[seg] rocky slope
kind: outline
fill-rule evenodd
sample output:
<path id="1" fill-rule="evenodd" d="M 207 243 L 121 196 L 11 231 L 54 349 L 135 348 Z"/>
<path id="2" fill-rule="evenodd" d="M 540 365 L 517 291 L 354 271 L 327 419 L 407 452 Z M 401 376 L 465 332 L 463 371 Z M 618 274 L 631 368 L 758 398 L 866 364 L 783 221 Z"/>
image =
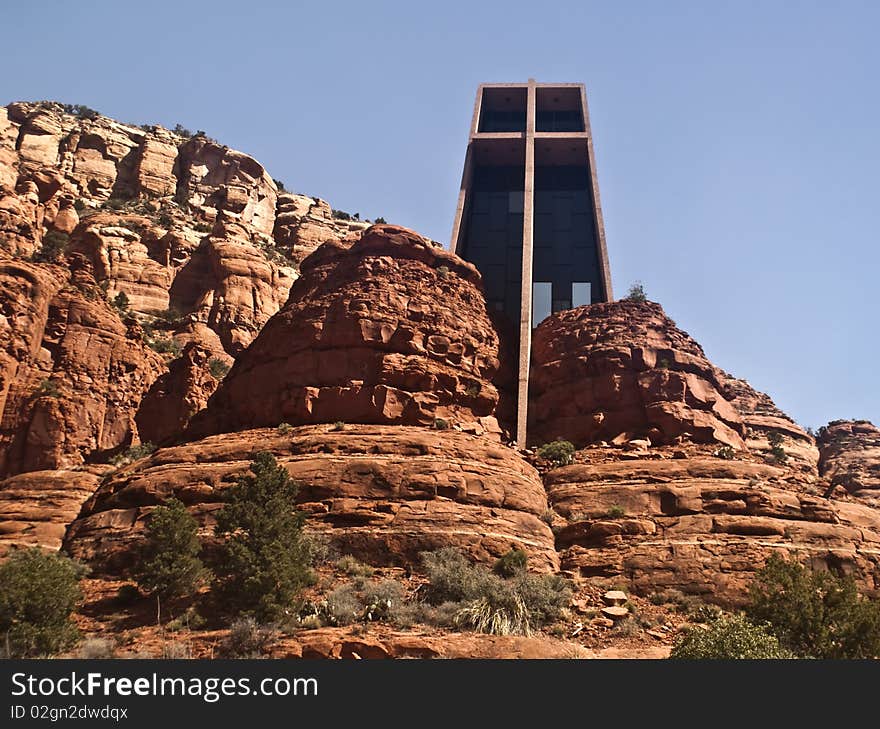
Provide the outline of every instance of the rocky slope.
<path id="1" fill-rule="evenodd" d="M 827 479 L 830 491 L 841 488 L 861 502 L 880 509 L 880 430 L 869 421 L 859 420 L 849 421 L 837 420 L 820 430 L 818 440 L 821 457 L 820 466 L 823 476 Z"/>

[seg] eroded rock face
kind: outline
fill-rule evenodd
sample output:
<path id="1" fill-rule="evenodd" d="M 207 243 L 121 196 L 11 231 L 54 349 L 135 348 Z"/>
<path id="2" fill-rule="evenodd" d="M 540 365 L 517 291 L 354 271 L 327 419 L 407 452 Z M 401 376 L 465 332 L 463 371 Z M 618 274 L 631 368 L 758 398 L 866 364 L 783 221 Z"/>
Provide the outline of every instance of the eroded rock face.
<path id="1" fill-rule="evenodd" d="M 278 205 L 273 234 L 276 244 L 286 250 L 289 258 L 297 265 L 324 243 L 332 240 L 353 242 L 369 227 L 369 223 L 352 220 L 344 220 L 334 217 L 332 209 L 326 201 L 298 194 L 283 193 L 278 196 Z"/>
<path id="2" fill-rule="evenodd" d="M 185 347 L 181 356 L 170 363 L 168 370 L 155 381 L 141 402 L 135 418 L 142 441 L 159 444 L 179 436 L 185 429 L 193 416 L 204 408 L 223 375 L 223 368 L 228 368 L 231 358 L 226 359 L 211 349 L 192 342 Z"/>
<path id="3" fill-rule="evenodd" d="M 647 437 L 654 443 L 669 443 L 684 435 L 698 442 L 720 442 L 742 450 L 744 430 L 742 417 L 724 395 L 724 384 L 715 368 L 708 362 L 700 346 L 669 319 L 657 303 L 621 301 L 582 307 L 552 315 L 537 327 L 533 336 L 530 382 L 529 440 L 536 444 L 562 438 L 580 446 L 605 440 Z"/>
<path id="4" fill-rule="evenodd" d="M 188 317 L 192 321 L 202 322 L 217 333 L 226 351 L 235 357 L 250 344 L 263 325 L 281 306 L 295 277 L 293 269 L 276 265 L 268 260 L 260 249 L 257 237 L 245 226 L 220 219 L 215 225 L 211 234 L 203 239 L 186 264 L 181 268 L 169 290 L 171 306 L 177 310 L 191 312 Z"/>
<path id="5" fill-rule="evenodd" d="M 163 449 L 123 469 L 101 486 L 69 531 L 66 547 L 76 557 L 87 560 L 104 571 L 130 568 L 143 533 L 144 520 L 151 509 L 173 495 L 188 505 L 209 538 L 213 512 L 219 508 L 223 490 L 245 471 L 255 450 L 270 450 L 302 486 L 297 502 L 308 514 L 308 527 L 325 532 L 339 550 L 376 565 L 418 565 L 420 551 L 455 545 L 477 560 L 491 562 L 515 546 L 528 552 L 532 569 L 547 571 L 559 566 L 550 529 L 540 518 L 548 506 L 538 473 L 513 450 L 484 438 L 458 432 L 412 427 L 347 425 L 338 430 L 335 426 L 306 426 L 285 431 L 265 429 L 216 436 L 182 446 Z"/>
<path id="6" fill-rule="evenodd" d="M 96 475 L 83 471 L 52 470 L 25 473 L 0 481 L 0 558 L 6 555 L 10 549 L 34 546 L 55 550 L 60 548 L 68 525 L 76 518 L 83 503 L 94 493 L 99 481 Z"/>
<path id="7" fill-rule="evenodd" d="M 203 417 L 194 419 L 193 436 L 285 423 L 371 423 L 413 425 L 455 425 L 473 433 L 497 432 L 501 343 L 487 310 L 476 268 L 406 229 L 375 225 L 350 247 L 328 242 L 302 263 L 302 276 L 295 284 L 283 309 L 267 323 L 257 338 L 240 358 L 212 398 Z"/>
<path id="8" fill-rule="evenodd" d="M 829 483 L 829 488 L 842 487 L 861 502 L 880 509 L 880 430 L 869 421 L 861 420 L 838 420 L 830 423 L 820 431 L 818 442 L 821 455 L 820 471 Z"/>
<path id="9" fill-rule="evenodd" d="M 819 452 L 814 438 L 777 407 L 770 397 L 753 389 L 747 381 L 735 378 L 721 370 L 717 370 L 719 381 L 723 383 L 725 395 L 740 415 L 745 427 L 745 442 L 748 450 L 754 453 L 768 453 L 772 448 L 769 439 L 774 433 L 781 438 L 782 447 L 790 461 L 799 463 L 802 468 L 815 474 L 819 458 Z"/>
<path id="10" fill-rule="evenodd" d="M 600 576 L 626 580 L 636 593 L 646 595 L 670 587 L 726 605 L 741 605 L 747 598 L 749 580 L 773 552 L 821 568 L 840 568 L 853 575 L 867 593 L 880 593 L 880 512 L 865 505 L 824 498 L 822 482 L 798 468 L 773 465 L 753 456 L 739 455 L 735 461 L 711 457 L 711 447 L 692 446 L 688 452 L 672 458 L 672 448 L 661 448 L 624 460 L 608 449 L 590 448 L 582 454 L 587 462 L 555 469 L 544 476 L 549 500 L 568 523 L 556 532 L 563 568 L 583 577 Z"/>
<path id="11" fill-rule="evenodd" d="M 0 471 L 4 474 L 73 467 L 95 451 L 111 450 L 138 439 L 134 416 L 141 398 L 164 367 L 163 359 L 144 345 L 137 330 L 125 326 L 105 302 L 97 298 L 95 283 L 87 268 L 73 271 L 70 283 L 65 283 L 65 273 L 57 267 L 7 261 L 0 264 L 0 335 L 2 392 L 2 419 L 0 423 Z"/>

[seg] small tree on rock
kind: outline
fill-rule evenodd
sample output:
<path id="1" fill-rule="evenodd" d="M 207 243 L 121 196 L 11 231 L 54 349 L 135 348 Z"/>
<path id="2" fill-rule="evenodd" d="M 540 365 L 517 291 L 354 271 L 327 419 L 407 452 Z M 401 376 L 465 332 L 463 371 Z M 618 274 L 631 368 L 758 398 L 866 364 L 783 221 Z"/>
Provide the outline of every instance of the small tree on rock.
<path id="1" fill-rule="evenodd" d="M 139 587 L 148 593 L 164 599 L 189 595 L 195 592 L 207 577 L 207 571 L 199 558 L 201 546 L 198 536 L 198 525 L 181 501 L 172 498 L 152 512 L 146 526 L 146 542 L 143 549 L 141 566 L 137 579 Z"/>
<path id="2" fill-rule="evenodd" d="M 304 514 L 294 508 L 299 486 L 269 452 L 260 452 L 251 460 L 250 473 L 241 477 L 226 495 L 226 503 L 217 516 L 216 534 L 224 539 L 223 552 L 217 570 L 219 579 L 218 588 L 228 599 L 228 604 L 261 620 L 278 619 L 286 614 L 300 589 L 311 582 L 310 551 L 303 535 Z"/>
<path id="3" fill-rule="evenodd" d="M 642 303 L 647 302 L 647 298 L 642 281 L 637 281 L 631 285 L 625 300 Z"/>

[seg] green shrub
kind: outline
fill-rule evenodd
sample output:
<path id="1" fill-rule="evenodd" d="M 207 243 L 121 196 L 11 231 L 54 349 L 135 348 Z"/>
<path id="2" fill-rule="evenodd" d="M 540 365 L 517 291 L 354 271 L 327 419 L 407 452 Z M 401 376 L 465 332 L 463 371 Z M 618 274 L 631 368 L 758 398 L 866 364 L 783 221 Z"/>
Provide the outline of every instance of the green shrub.
<path id="1" fill-rule="evenodd" d="M 332 212 L 332 217 L 336 219 L 345 220 L 349 221 L 353 217 L 348 213 L 344 211 L 340 210 L 335 210 L 335 208 Z"/>
<path id="2" fill-rule="evenodd" d="M 387 224 L 387 222 L 385 218 L 380 216 L 380 217 L 375 218 L 374 224 Z"/>
<path id="3" fill-rule="evenodd" d="M 708 627 L 692 627 L 677 639 L 670 655 L 674 659 L 777 659 L 794 657 L 782 648 L 777 638 L 763 627 L 754 625 L 741 615 L 733 615 L 720 618 L 711 623 Z"/>
<path id="4" fill-rule="evenodd" d="M 52 263 L 60 261 L 67 248 L 69 241 L 69 237 L 67 233 L 55 230 L 51 230 L 44 235 L 40 249 L 32 255 L 32 261 L 40 263 Z"/>
<path id="5" fill-rule="evenodd" d="M 269 626 L 261 625 L 251 617 L 245 617 L 235 621 L 231 624 L 228 636 L 222 647 L 222 653 L 228 658 L 245 659 L 260 658 L 268 652 L 278 636 Z"/>
<path id="6" fill-rule="evenodd" d="M 34 397 L 53 397 L 55 398 L 60 397 L 61 393 L 60 387 L 56 381 L 49 379 L 43 379 L 34 392 Z"/>
<path id="7" fill-rule="evenodd" d="M 81 597 L 79 584 L 80 570 L 74 562 L 63 555 L 46 552 L 36 547 L 13 551 L 6 562 L 0 565 L 0 654 L 9 657 L 24 657 L 54 654 L 72 645 L 78 636 L 70 617 Z"/>
<path id="8" fill-rule="evenodd" d="M 198 536 L 198 524 L 180 500 L 172 498 L 152 511 L 146 525 L 146 541 L 141 553 L 137 581 L 140 588 L 149 594 L 165 599 L 193 594 L 206 579 L 207 573 L 199 557 L 201 546 Z"/>
<path id="9" fill-rule="evenodd" d="M 170 354 L 175 358 L 181 355 L 182 348 L 179 342 L 172 338 L 168 338 L 160 337 L 149 341 L 148 344 L 155 352 L 162 354 Z"/>
<path id="10" fill-rule="evenodd" d="M 538 457 L 551 463 L 556 466 L 564 466 L 572 463 L 574 454 L 576 450 L 574 445 L 568 441 L 560 439 L 541 446 L 537 452 Z"/>
<path id="11" fill-rule="evenodd" d="M 130 305 L 130 301 L 128 297 L 125 293 L 120 291 L 116 295 L 111 301 L 111 306 L 121 315 L 128 312 Z"/>
<path id="12" fill-rule="evenodd" d="M 285 192 L 286 190 L 284 182 L 279 179 L 273 178 L 273 182 L 274 182 L 279 192 Z"/>
<path id="13" fill-rule="evenodd" d="M 771 431 L 768 435 L 768 442 L 770 446 L 770 457 L 773 462 L 780 464 L 784 464 L 788 461 L 788 456 L 784 448 L 784 437 L 777 431 Z"/>
<path id="14" fill-rule="evenodd" d="M 528 634 L 531 629 L 556 620 L 570 601 L 570 587 L 567 581 L 556 575 L 534 575 L 521 571 L 508 580 L 496 575 L 483 566 L 471 564 L 461 552 L 454 548 L 444 548 L 438 551 L 422 553 L 423 564 L 429 580 L 427 599 L 431 604 L 456 603 L 459 607 L 455 614 L 455 624 L 466 625 L 482 632 L 503 631 Z"/>
<path id="15" fill-rule="evenodd" d="M 445 430 L 449 429 L 450 425 L 448 421 L 444 418 L 436 417 L 433 423 L 433 427 L 438 430 Z"/>
<path id="16" fill-rule="evenodd" d="M 191 130 L 178 123 L 174 127 L 172 131 L 176 134 L 182 137 L 190 138 L 194 136 Z"/>
<path id="17" fill-rule="evenodd" d="M 198 613 L 195 607 L 191 606 L 181 615 L 168 622 L 165 627 L 170 631 L 175 632 L 186 629 L 191 630 L 197 630 L 205 625 L 206 621 L 204 617 Z"/>
<path id="18" fill-rule="evenodd" d="M 495 572 L 503 577 L 512 577 L 526 570 L 528 560 L 526 552 L 518 548 L 512 548 L 497 560 L 493 568 Z"/>
<path id="19" fill-rule="evenodd" d="M 124 451 L 115 455 L 110 459 L 110 463 L 117 466 L 125 465 L 132 462 L 148 456 L 156 450 L 156 446 L 152 443 L 148 441 L 140 444 L 130 446 Z"/>
<path id="20" fill-rule="evenodd" d="M 373 567 L 363 564 L 351 555 L 345 555 L 337 561 L 336 566 L 340 571 L 350 576 L 357 577 L 369 577 L 373 575 L 375 571 Z"/>
<path id="21" fill-rule="evenodd" d="M 713 456 L 725 460 L 734 460 L 736 456 L 736 451 L 729 445 L 722 445 L 713 452 Z"/>
<path id="22" fill-rule="evenodd" d="M 618 519 L 622 518 L 626 516 L 626 511 L 622 506 L 618 505 L 614 505 L 609 508 L 605 514 L 605 517 L 611 519 Z"/>
<path id="23" fill-rule="evenodd" d="M 303 535 L 304 514 L 296 510 L 295 505 L 299 486 L 269 452 L 260 452 L 251 460 L 250 473 L 239 478 L 236 484 L 226 492 L 224 505 L 217 515 L 216 534 L 223 538 L 222 557 L 217 568 L 219 587 L 231 606 L 252 613 L 261 619 L 278 618 L 288 613 L 292 602 L 303 586 L 312 582 L 309 550 Z"/>
<path id="24" fill-rule="evenodd" d="M 628 301 L 643 303 L 647 301 L 647 297 L 643 285 L 641 281 L 637 281 L 631 285 L 628 291 L 627 296 L 623 298 Z"/>
<path id="25" fill-rule="evenodd" d="M 96 119 L 100 114 L 99 112 L 85 105 L 79 104 L 62 104 L 63 108 L 66 113 L 73 115 L 81 119 L 92 120 Z"/>
<path id="26" fill-rule="evenodd" d="M 330 430 L 336 432 L 341 431 L 345 429 L 345 423 L 342 421 L 337 421 L 331 426 Z"/>
<path id="27" fill-rule="evenodd" d="M 812 571 L 795 562 L 773 555 L 762 570 L 757 573 L 750 587 L 750 597 L 746 612 L 753 621 L 765 622 L 783 644 L 802 655 L 823 659 L 880 658 L 880 603 L 868 599 L 860 595 L 852 578 L 825 571 Z"/>
<path id="28" fill-rule="evenodd" d="M 227 374 L 230 369 L 230 366 L 222 360 L 218 358 L 211 358 L 208 363 L 210 374 L 215 378 L 219 380 L 223 378 Z"/>

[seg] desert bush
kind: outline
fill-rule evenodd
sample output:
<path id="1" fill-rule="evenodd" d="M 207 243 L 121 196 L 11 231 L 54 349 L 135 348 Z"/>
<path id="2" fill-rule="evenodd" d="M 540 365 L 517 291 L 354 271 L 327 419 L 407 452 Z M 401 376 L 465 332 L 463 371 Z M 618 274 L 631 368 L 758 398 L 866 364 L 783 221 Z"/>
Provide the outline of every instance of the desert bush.
<path id="1" fill-rule="evenodd" d="M 182 614 L 168 622 L 165 626 L 170 632 L 174 632 L 187 629 L 190 630 L 197 630 L 205 625 L 206 621 L 204 617 L 198 612 L 196 608 L 191 606 Z"/>
<path id="2" fill-rule="evenodd" d="M 449 429 L 450 425 L 447 419 L 439 417 L 435 417 L 433 424 L 433 427 L 438 430 L 445 430 Z"/>
<path id="3" fill-rule="evenodd" d="M 331 431 L 336 432 L 341 431 L 345 429 L 345 423 L 342 421 L 336 421 L 330 428 Z"/>
<path id="4" fill-rule="evenodd" d="M 636 281 L 629 288 L 627 295 L 624 299 L 628 301 L 643 303 L 647 301 L 646 293 L 642 281 Z"/>
<path id="5" fill-rule="evenodd" d="M 36 547 L 13 551 L 6 562 L 0 565 L 0 652 L 7 657 L 25 657 L 52 654 L 69 647 L 77 639 L 77 631 L 70 618 L 81 597 L 79 582 L 81 570 L 73 561 L 63 555 L 46 552 Z"/>
<path id="6" fill-rule="evenodd" d="M 226 492 L 224 505 L 217 515 L 216 534 L 223 539 L 222 558 L 217 565 L 218 587 L 232 606 L 266 620 L 289 614 L 293 600 L 302 588 L 313 580 L 310 568 L 310 555 L 303 533 L 305 515 L 294 508 L 299 486 L 269 452 L 260 452 L 251 460 L 250 473 L 239 478 L 236 484 Z"/>
<path id="7" fill-rule="evenodd" d="M 776 659 L 794 657 L 781 646 L 777 638 L 764 627 L 753 624 L 741 615 L 730 615 L 714 621 L 707 627 L 694 627 L 688 630 L 677 639 L 670 655 L 674 659 Z"/>
<path id="8" fill-rule="evenodd" d="M 105 659 L 113 659 L 116 655 L 116 647 L 114 642 L 110 640 L 101 638 L 88 638 L 83 641 L 78 650 L 78 657 L 82 659 L 92 660 Z"/>
<path id="9" fill-rule="evenodd" d="M 35 397 L 53 397 L 55 398 L 60 397 L 61 393 L 60 387 L 56 381 L 49 379 L 45 379 L 40 382 L 39 386 L 35 389 L 34 394 Z"/>
<path id="10" fill-rule="evenodd" d="M 219 380 L 223 378 L 230 371 L 230 366 L 222 360 L 218 358 L 211 358 L 208 363 L 210 375 Z"/>
<path id="11" fill-rule="evenodd" d="M 534 575 L 521 570 L 508 580 L 492 573 L 484 566 L 471 564 L 461 552 L 454 548 L 444 548 L 438 551 L 422 553 L 423 564 L 429 580 L 426 596 L 427 602 L 437 605 L 451 602 L 460 605 L 455 618 L 456 624 L 469 626 L 484 632 L 503 630 L 528 634 L 531 629 L 555 620 L 570 601 L 570 587 L 567 581 L 555 575 Z"/>
<path id="12" fill-rule="evenodd" d="M 613 505 L 605 512 L 605 517 L 611 519 L 618 519 L 622 518 L 626 516 L 626 511 L 622 506 L 618 505 Z"/>
<path id="13" fill-rule="evenodd" d="M 207 578 L 208 573 L 199 557 L 201 545 L 198 535 L 198 524 L 180 500 L 171 498 L 150 513 L 146 526 L 146 540 L 142 549 L 137 578 L 138 586 L 149 594 L 165 599 L 193 594 Z"/>
<path id="14" fill-rule="evenodd" d="M 387 222 L 385 218 L 380 216 L 376 218 L 375 219 L 375 224 L 387 224 Z"/>
<path id="15" fill-rule="evenodd" d="M 511 600 L 499 600 L 500 595 L 496 595 L 494 600 L 485 596 L 465 604 L 456 615 L 456 624 L 469 627 L 478 632 L 499 635 L 519 634 L 524 635 L 531 635 L 531 626 L 529 620 L 529 612 L 523 599 L 519 596 L 514 594 Z"/>
<path id="16" fill-rule="evenodd" d="M 170 354 L 174 358 L 181 356 L 182 348 L 179 342 L 173 338 L 160 337 L 147 341 L 148 346 L 156 352 L 162 354 Z"/>
<path id="17" fill-rule="evenodd" d="M 279 434 L 284 435 L 290 432 L 293 428 L 291 425 L 285 422 L 281 422 L 276 428 L 276 430 Z"/>
<path id="18" fill-rule="evenodd" d="M 332 217 L 336 219 L 344 220 L 348 221 L 352 220 L 352 216 L 348 213 L 344 211 L 340 210 L 335 210 L 335 208 L 332 212 Z"/>
<path id="19" fill-rule="evenodd" d="M 526 552 L 517 548 L 512 548 L 496 561 L 493 568 L 495 572 L 503 577 L 512 577 L 526 570 L 528 558 Z"/>
<path id="20" fill-rule="evenodd" d="M 129 446 L 127 449 L 115 455 L 110 459 L 110 463 L 117 466 L 124 465 L 145 457 L 157 450 L 155 444 L 148 442 L 143 443 Z"/>
<path id="21" fill-rule="evenodd" d="M 574 445 L 568 441 L 560 439 L 541 446 L 537 452 L 538 457 L 544 460 L 548 461 L 557 466 L 564 466 L 572 463 L 574 454 L 576 449 Z"/>
<path id="22" fill-rule="evenodd" d="M 335 589 L 326 597 L 326 608 L 323 612 L 328 624 L 343 626 L 352 624 L 360 619 L 365 607 L 354 586 L 350 584 L 346 584 Z"/>
<path id="23" fill-rule="evenodd" d="M 261 624 L 251 617 L 246 617 L 235 620 L 230 626 L 229 633 L 222 647 L 221 651 L 225 657 L 240 659 L 259 658 L 266 654 L 277 637 L 276 633 L 272 628 Z"/>
<path id="24" fill-rule="evenodd" d="M 276 187 L 279 192 L 286 192 L 286 188 L 284 183 L 283 181 L 279 179 L 273 178 L 273 182 L 275 183 Z"/>
<path id="25" fill-rule="evenodd" d="M 713 456 L 725 460 L 734 460 L 736 455 L 736 451 L 729 445 L 722 445 L 713 452 Z"/>
<path id="26" fill-rule="evenodd" d="M 44 235 L 40 249 L 32 255 L 32 261 L 40 263 L 49 263 L 58 262 L 66 250 L 69 240 L 68 234 L 57 230 L 51 230 Z"/>
<path id="27" fill-rule="evenodd" d="M 187 642 L 177 641 L 164 641 L 162 649 L 162 658 L 166 660 L 174 660 L 189 659 L 193 658 L 191 645 Z"/>
<path id="28" fill-rule="evenodd" d="M 880 657 L 880 603 L 860 595 L 852 578 L 827 571 L 812 571 L 799 564 L 773 555 L 752 581 L 746 614 L 755 622 L 767 622 L 769 630 L 786 646 L 801 655 L 824 659 L 860 659 Z"/>
<path id="29" fill-rule="evenodd" d="M 362 563 L 350 555 L 345 555 L 336 562 L 336 568 L 347 575 L 354 577 L 369 577 L 373 575 L 376 570 L 372 567 Z"/>
<path id="30" fill-rule="evenodd" d="M 364 602 L 363 619 L 369 621 L 386 620 L 397 606 L 404 602 L 404 586 L 398 581 L 391 579 L 387 579 L 377 583 L 371 583 L 365 588 L 363 604 Z"/>

